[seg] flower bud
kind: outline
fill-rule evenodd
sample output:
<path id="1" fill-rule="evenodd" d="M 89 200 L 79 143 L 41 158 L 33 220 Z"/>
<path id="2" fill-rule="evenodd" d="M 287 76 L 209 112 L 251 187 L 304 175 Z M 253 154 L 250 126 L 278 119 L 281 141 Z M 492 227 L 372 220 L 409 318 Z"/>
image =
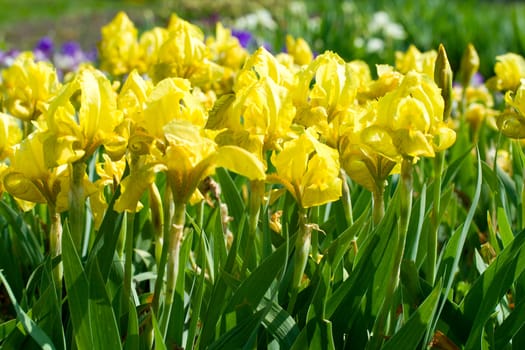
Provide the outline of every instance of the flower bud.
<path id="1" fill-rule="evenodd" d="M 438 55 L 435 63 L 434 76 L 434 80 L 439 88 L 441 89 L 441 94 L 444 100 L 444 111 L 443 120 L 446 120 L 450 115 L 452 103 L 452 80 L 453 80 L 451 67 L 444 47 L 441 43 L 438 50 Z"/>
<path id="2" fill-rule="evenodd" d="M 472 78 L 479 68 L 480 62 L 478 54 L 476 50 L 473 45 L 469 43 L 462 57 L 460 65 L 460 81 L 461 85 L 465 88 L 469 85 Z"/>

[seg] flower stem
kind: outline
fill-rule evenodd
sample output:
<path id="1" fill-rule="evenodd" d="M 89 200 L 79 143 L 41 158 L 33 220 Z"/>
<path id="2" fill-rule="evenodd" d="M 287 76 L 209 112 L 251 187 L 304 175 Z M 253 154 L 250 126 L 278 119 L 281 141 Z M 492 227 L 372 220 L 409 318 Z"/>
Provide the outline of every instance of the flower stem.
<path id="1" fill-rule="evenodd" d="M 312 226 L 308 224 L 306 210 L 302 207 L 299 211 L 299 227 L 295 244 L 294 267 L 292 281 L 292 286 L 290 302 L 288 306 L 288 311 L 291 312 L 293 311 L 303 275 L 305 270 L 310 249 Z"/>
<path id="2" fill-rule="evenodd" d="M 81 247 L 85 225 L 85 197 L 83 183 L 84 175 L 85 177 L 86 164 L 82 162 L 76 162 L 70 165 L 70 180 L 69 203 L 69 223 L 74 244 L 78 252 L 81 252 Z"/>
<path id="3" fill-rule="evenodd" d="M 124 275 L 124 279 L 123 294 L 121 306 L 122 306 L 123 310 L 127 310 L 129 307 L 129 302 L 131 294 L 132 282 L 132 269 L 133 249 L 134 227 L 135 214 L 127 212 L 126 221 L 126 231 L 125 244 Z"/>
<path id="4" fill-rule="evenodd" d="M 160 329 L 163 330 L 163 334 L 165 335 L 167 331 L 173 305 L 173 301 L 176 289 L 180 262 L 180 249 L 184 238 L 183 235 L 185 220 L 185 213 L 186 203 L 175 203 L 175 210 L 173 220 L 170 229 L 170 235 L 168 248 L 167 267 L 166 292 L 165 299 L 165 304 L 160 325 Z"/>
<path id="5" fill-rule="evenodd" d="M 379 311 L 377 320 L 374 325 L 373 335 L 370 343 L 368 344 L 367 349 L 379 349 L 388 330 L 388 323 L 387 321 L 389 313 L 393 307 L 394 296 L 399 283 L 400 268 L 403 256 L 411 210 L 412 202 L 412 185 L 413 181 L 412 172 L 412 158 L 404 158 L 401 167 L 400 186 L 399 190 L 400 198 L 399 213 L 398 228 L 394 235 L 396 247 L 393 264 L 388 284 L 386 288 L 384 301 Z"/>
<path id="6" fill-rule="evenodd" d="M 435 280 L 437 256 L 437 248 L 438 234 L 440 223 L 439 219 L 440 215 L 441 195 L 441 183 L 444 160 L 444 152 L 439 152 L 434 160 L 435 169 L 434 180 L 434 189 L 432 215 L 432 227 L 429 237 L 428 236 L 426 268 L 426 280 L 432 286 Z"/>
<path id="7" fill-rule="evenodd" d="M 52 258 L 60 256 L 62 252 L 62 235 L 63 229 L 61 223 L 61 218 L 59 213 L 57 213 L 54 205 L 48 205 L 50 218 L 50 253 Z M 62 296 L 61 289 L 62 291 L 63 268 L 62 261 L 53 269 L 53 276 L 54 282 L 56 286 L 59 299 L 60 301 Z"/>
<path id="8" fill-rule="evenodd" d="M 348 185 L 348 181 L 346 172 L 341 168 L 340 171 L 339 177 L 341 178 L 342 182 L 342 202 L 344 210 L 345 216 L 348 226 L 354 225 L 353 224 L 352 201 L 351 202 L 350 190 Z"/>
<path id="9" fill-rule="evenodd" d="M 248 267 L 249 261 L 251 260 L 254 253 L 258 223 L 260 214 L 260 210 L 263 196 L 264 196 L 264 181 L 256 180 L 252 180 L 250 183 L 251 190 L 249 202 L 249 226 L 247 243 L 245 255 L 243 259 L 242 274 L 246 274 L 245 273 Z"/>
<path id="10" fill-rule="evenodd" d="M 381 220 L 384 216 L 385 212 L 384 201 L 383 195 L 384 197 L 384 184 L 382 188 L 378 188 L 377 190 L 372 192 L 373 198 L 373 219 L 374 225 L 377 225 Z"/>

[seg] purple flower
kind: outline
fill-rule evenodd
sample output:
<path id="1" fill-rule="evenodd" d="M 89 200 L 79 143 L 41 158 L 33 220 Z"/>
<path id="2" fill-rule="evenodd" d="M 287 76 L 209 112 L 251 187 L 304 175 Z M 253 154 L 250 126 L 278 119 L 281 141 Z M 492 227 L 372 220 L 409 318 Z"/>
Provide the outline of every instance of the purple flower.
<path id="1" fill-rule="evenodd" d="M 11 66 L 16 58 L 20 53 L 20 52 L 21 51 L 12 49 L 4 52 L 0 51 L 0 66 L 7 67 Z"/>
<path id="2" fill-rule="evenodd" d="M 68 41 L 68 42 L 63 43 L 62 47 L 61 45 L 60 53 L 71 57 L 77 57 L 81 55 L 83 55 L 80 45 L 76 42 L 72 41 Z"/>
<path id="3" fill-rule="evenodd" d="M 36 59 L 39 60 L 47 60 L 51 59 L 52 56 L 54 51 L 54 45 L 53 41 L 49 36 L 48 38 L 47 36 L 40 39 L 35 46 L 34 50 L 33 51 Z"/>
<path id="4" fill-rule="evenodd" d="M 239 41 L 240 45 L 244 48 L 247 48 L 248 46 L 252 41 L 253 37 L 251 33 L 247 31 L 232 29 L 231 34 L 232 32 L 232 36 L 236 37 Z"/>

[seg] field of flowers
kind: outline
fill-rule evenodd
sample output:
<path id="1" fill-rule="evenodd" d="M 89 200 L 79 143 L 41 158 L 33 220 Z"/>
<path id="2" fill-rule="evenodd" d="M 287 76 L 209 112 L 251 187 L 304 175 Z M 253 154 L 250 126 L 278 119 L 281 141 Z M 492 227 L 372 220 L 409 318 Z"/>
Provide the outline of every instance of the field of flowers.
<path id="1" fill-rule="evenodd" d="M 411 40 L 415 30 L 391 13 L 370 8 L 366 28 L 355 21 L 352 38 L 335 46 L 333 40 L 346 34 L 335 31 L 338 13 L 327 26 L 322 7 L 332 2 L 293 2 L 281 16 L 262 9 L 236 18 L 189 20 L 175 13 L 166 16 L 166 24 L 141 28 L 123 10 L 101 27 L 97 49 L 43 37 L 30 50 L 11 48 L 0 51 L 0 345 L 4 349 L 523 349 L 525 345 L 525 156 L 521 139 L 525 137 L 525 60 L 515 42 L 499 52 L 496 47 L 440 40 L 444 44 Z M 342 1 L 344 15 L 361 19 L 353 2 Z M 274 37 L 263 36 L 271 27 Z M 437 9 L 441 1 L 428 2 Z"/>

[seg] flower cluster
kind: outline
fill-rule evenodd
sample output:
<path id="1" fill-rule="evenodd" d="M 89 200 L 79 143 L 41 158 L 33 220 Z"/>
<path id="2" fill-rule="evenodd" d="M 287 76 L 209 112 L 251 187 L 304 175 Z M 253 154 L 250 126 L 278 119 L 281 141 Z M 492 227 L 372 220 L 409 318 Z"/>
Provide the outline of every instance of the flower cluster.
<path id="1" fill-rule="evenodd" d="M 59 81 L 55 65 L 37 60 L 38 55 L 49 57 L 50 43 L 42 42 L 36 54 L 22 53 L 2 75 L 2 106 L 6 119 L 15 117 L 25 123 L 24 140 L 9 138 L 15 152 L 5 176 L 5 189 L 21 200 L 56 204 L 66 182 L 54 180 L 72 175 L 63 169 L 69 164 L 86 163 L 94 154 L 103 154 L 104 166 L 97 167 L 99 180 L 82 175 L 88 189 L 84 195 L 93 195 L 92 207 L 103 202 L 104 187 L 108 184 L 104 170 L 113 169 L 114 182 L 121 183 L 122 193 L 115 205 L 116 210 L 138 210 L 142 194 L 154 183 L 155 173 L 164 172 L 169 176 L 175 200 L 184 203 L 200 199 L 198 184 L 218 166 L 223 166 L 254 179 L 262 179 L 268 174 L 269 181 L 279 183 L 291 193 L 302 207 L 316 206 L 338 199 L 341 194 L 340 166 L 354 180 L 372 191 L 377 191 L 388 176 L 404 158 L 414 161 L 421 157 L 430 157 L 453 145 L 455 133 L 443 119 L 444 102 L 439 88 L 433 80 L 435 53 L 421 53 L 414 48 L 399 56 L 395 67 L 385 65 L 378 67 L 378 79 L 373 79 L 367 64 L 359 61 L 346 62 L 334 52 L 324 52 L 314 59 L 308 44 L 299 38 L 287 37 L 287 53 L 274 55 L 261 47 L 250 55 L 233 34 L 219 23 L 214 36 L 206 38 L 198 27 L 174 15 L 166 28 L 156 27 L 139 35 L 131 19 L 121 12 L 103 29 L 99 47 L 100 69 L 85 65 L 66 82 Z M 29 149 L 39 149 L 31 154 L 40 171 L 25 169 L 21 160 Z M 120 179 L 125 163 L 130 167 L 129 176 Z M 103 213 L 103 207 L 92 211 Z"/>

